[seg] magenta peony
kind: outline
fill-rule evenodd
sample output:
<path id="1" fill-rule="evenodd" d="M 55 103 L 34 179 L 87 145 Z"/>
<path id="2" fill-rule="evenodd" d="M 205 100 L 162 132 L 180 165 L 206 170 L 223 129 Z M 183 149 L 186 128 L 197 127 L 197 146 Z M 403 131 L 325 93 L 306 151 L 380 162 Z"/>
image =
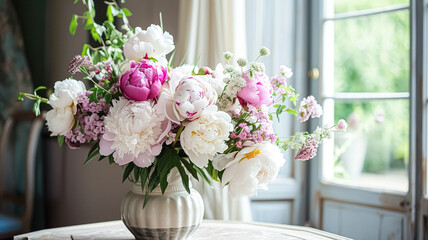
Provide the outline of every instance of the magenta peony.
<path id="1" fill-rule="evenodd" d="M 262 104 L 263 105 L 269 106 L 273 104 L 273 100 L 272 95 L 273 90 L 269 78 L 263 73 L 254 73 L 252 78 L 249 75 L 249 73 L 245 73 L 243 77 L 246 81 L 246 85 L 237 93 L 238 99 L 242 106 L 246 107 L 247 104 L 251 105 L 257 108 L 261 108 Z"/>
<path id="2" fill-rule="evenodd" d="M 152 99 L 158 96 L 161 90 L 163 84 L 168 77 L 167 67 L 162 66 L 158 65 L 149 60 L 144 59 L 137 63 L 133 61 L 130 62 L 130 69 L 120 76 L 119 80 L 121 89 L 125 97 L 130 100 L 141 101 L 147 101 L 148 99 Z"/>

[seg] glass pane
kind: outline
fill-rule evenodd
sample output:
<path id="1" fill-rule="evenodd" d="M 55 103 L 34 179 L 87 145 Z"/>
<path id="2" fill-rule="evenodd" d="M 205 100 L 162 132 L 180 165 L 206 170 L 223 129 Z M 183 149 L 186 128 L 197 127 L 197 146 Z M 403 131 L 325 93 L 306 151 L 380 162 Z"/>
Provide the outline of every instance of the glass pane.
<path id="1" fill-rule="evenodd" d="M 335 92 L 407 92 L 409 88 L 409 50 L 410 46 L 409 23 L 409 14 L 408 10 L 350 19 L 334 21 L 334 40 L 331 44 L 327 44 L 324 54 L 329 54 L 329 48 L 334 50 L 334 68 L 334 88 Z"/>
<path id="2" fill-rule="evenodd" d="M 336 133 L 334 137 L 334 161 L 330 162 L 335 166 L 324 166 L 334 168 L 333 175 L 333 179 L 338 180 L 343 183 L 367 187 L 407 191 L 408 187 L 407 167 L 409 156 L 409 100 L 387 100 L 379 101 L 350 103 L 338 102 L 334 103 L 334 118 L 336 122 L 340 119 L 346 119 L 348 123 L 348 130 L 344 133 Z"/>
<path id="3" fill-rule="evenodd" d="M 390 6 L 401 4 L 409 4 L 409 0 L 334 0 L 334 7 L 335 13 L 338 13 L 354 11 L 365 10 L 369 9 L 385 7 Z"/>

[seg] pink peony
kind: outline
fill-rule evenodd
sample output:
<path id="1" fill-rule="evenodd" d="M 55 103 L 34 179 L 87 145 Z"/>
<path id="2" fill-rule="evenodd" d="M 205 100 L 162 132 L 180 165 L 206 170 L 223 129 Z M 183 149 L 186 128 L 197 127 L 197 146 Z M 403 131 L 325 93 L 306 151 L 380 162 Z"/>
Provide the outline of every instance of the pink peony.
<path id="1" fill-rule="evenodd" d="M 318 142 L 314 140 L 309 140 L 307 145 L 304 143 L 298 152 L 295 158 L 297 160 L 301 160 L 303 161 L 308 160 L 316 156 L 318 144 Z"/>
<path id="2" fill-rule="evenodd" d="M 172 122 L 179 123 L 187 119 L 192 121 L 199 117 L 205 109 L 212 105 L 215 105 L 217 98 L 217 91 L 211 86 L 209 82 L 212 77 L 208 75 L 204 76 L 195 76 L 183 77 L 180 81 L 176 82 L 173 80 L 169 80 L 169 89 L 164 89 L 160 95 L 159 101 L 159 105 L 163 106 L 164 109 L 167 116 Z"/>
<path id="3" fill-rule="evenodd" d="M 149 60 L 144 59 L 137 63 L 133 61 L 130 62 L 130 69 L 120 76 L 119 81 L 121 90 L 126 98 L 130 100 L 141 101 L 146 101 L 153 98 L 157 97 L 161 90 L 163 84 L 168 77 L 167 67 L 162 66 L 158 65 Z"/>
<path id="4" fill-rule="evenodd" d="M 273 100 L 272 95 L 273 90 L 269 78 L 263 73 L 254 73 L 252 78 L 249 75 L 249 73 L 245 73 L 243 77 L 246 81 L 246 85 L 237 93 L 238 99 L 242 106 L 246 107 L 247 104 L 251 105 L 257 108 L 261 108 L 263 104 L 264 105 L 269 106 L 273 104 Z"/>
<path id="5" fill-rule="evenodd" d="M 336 125 L 337 130 L 345 131 L 346 130 L 348 125 L 345 120 L 342 119 L 338 121 L 337 126 Z"/>

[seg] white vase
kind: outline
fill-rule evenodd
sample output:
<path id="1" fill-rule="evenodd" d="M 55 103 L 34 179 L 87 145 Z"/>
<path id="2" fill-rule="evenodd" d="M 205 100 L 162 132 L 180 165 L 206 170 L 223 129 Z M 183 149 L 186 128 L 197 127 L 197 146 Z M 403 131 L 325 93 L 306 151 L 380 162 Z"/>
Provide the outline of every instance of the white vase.
<path id="1" fill-rule="evenodd" d="M 121 209 L 121 219 L 134 236 L 138 239 L 151 239 L 155 240 L 159 239 L 187 239 L 198 227 L 203 219 L 204 211 L 204 207 L 202 198 L 200 194 L 190 186 L 191 192 L 190 194 L 186 191 L 181 181 L 181 178 L 175 168 L 168 177 L 168 186 L 163 195 L 159 186 L 155 190 L 149 194 L 149 199 L 145 207 L 143 207 L 145 196 L 139 183 L 133 184 L 133 188 L 125 197 L 122 202 Z"/>

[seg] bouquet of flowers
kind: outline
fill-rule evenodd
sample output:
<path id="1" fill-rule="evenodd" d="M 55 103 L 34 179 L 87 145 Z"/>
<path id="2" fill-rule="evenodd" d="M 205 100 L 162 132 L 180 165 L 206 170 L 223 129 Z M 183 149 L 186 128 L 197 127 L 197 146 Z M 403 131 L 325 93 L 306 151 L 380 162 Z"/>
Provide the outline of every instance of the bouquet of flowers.
<path id="1" fill-rule="evenodd" d="M 53 107 L 46 115 L 47 125 L 52 136 L 57 136 L 60 145 L 64 142 L 71 148 L 78 148 L 85 143 L 93 143 L 85 163 L 95 159 L 107 159 L 124 167 L 123 181 L 139 182 L 147 195 L 159 185 L 163 193 L 168 185 L 167 176 L 175 167 L 181 176 L 184 187 L 189 192 L 189 176 L 203 179 L 209 183 L 214 180 L 229 186 L 231 193 L 250 196 L 256 194 L 256 189 L 265 189 L 268 183 L 274 180 L 285 161 L 281 149 L 297 151 L 296 159 L 307 160 L 314 157 L 322 139 L 330 136 L 331 132 L 346 129 L 346 123 L 342 120 L 330 127 L 317 128 L 314 133 L 300 132 L 288 138 L 277 138 L 272 126 L 272 118 L 286 112 L 303 122 L 322 115 L 322 109 L 313 96 L 306 97 L 298 104 L 298 95 L 287 81 L 292 75 L 291 69 L 281 65 L 278 75 L 270 78 L 266 75 L 264 66 L 258 59 L 271 53 L 268 48 L 262 47 L 258 58 L 249 64 L 246 59 L 240 58 L 235 59 L 230 51 L 224 54 L 226 65 L 218 64 L 214 69 L 192 65 L 172 66 L 174 45 L 173 38 L 161 25 L 151 25 L 146 30 L 130 27 L 127 17 L 131 15 L 129 10 L 121 7 L 114 1 L 107 1 L 107 21 L 100 25 L 94 21 L 95 12 L 93 0 L 86 0 L 87 11 L 81 16 L 73 15 L 70 27 L 71 34 L 75 33 L 79 18 L 85 23 L 85 29 L 89 30 L 94 40 L 100 43 L 99 48 L 85 44 L 81 55 L 73 57 L 68 70 L 73 75 L 79 72 L 84 75 L 85 83 L 72 77 L 55 83 L 53 92 L 48 99 L 38 96 L 37 91 L 46 87 L 38 87 L 33 94 L 20 93 L 19 101 L 25 97 L 35 100 L 34 113 L 40 114 L 39 106 L 43 102 Z M 120 18 L 123 23 L 120 32 L 113 23 L 115 18 Z"/>

